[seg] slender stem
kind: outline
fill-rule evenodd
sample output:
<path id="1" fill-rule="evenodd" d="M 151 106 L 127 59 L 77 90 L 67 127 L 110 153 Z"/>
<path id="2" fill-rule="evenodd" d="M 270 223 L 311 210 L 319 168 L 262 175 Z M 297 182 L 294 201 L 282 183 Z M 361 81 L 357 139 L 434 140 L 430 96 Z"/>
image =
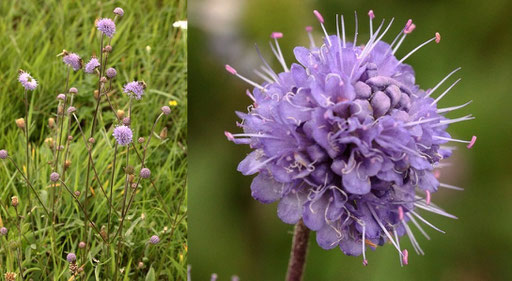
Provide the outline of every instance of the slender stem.
<path id="1" fill-rule="evenodd" d="M 286 278 L 286 281 L 302 281 L 305 266 L 308 244 L 310 230 L 306 227 L 301 219 L 295 226 L 295 227 L 292 245 Z"/>
<path id="2" fill-rule="evenodd" d="M 70 141 L 68 138 L 71 134 L 71 126 L 72 120 L 70 114 L 71 116 L 71 113 L 67 113 L 68 117 L 68 121 L 67 134 L 66 139 L 67 137 L 65 152 L 64 153 L 64 161 L 62 165 L 62 179 L 65 180 L 66 167 L 66 162 L 69 156 L 70 142 Z M 74 94 L 71 94 L 70 102 L 69 107 L 73 106 L 74 96 Z"/>
<path id="3" fill-rule="evenodd" d="M 25 88 L 24 93 L 25 110 L 26 122 L 25 126 L 26 148 L 26 170 L 27 178 L 30 179 L 30 151 L 29 140 L 30 128 L 29 111 L 29 107 L 28 94 L 26 89 Z M 31 194 L 32 193 L 28 192 L 28 208 L 29 212 L 32 209 L 31 204 Z M 34 233 L 35 231 L 35 223 L 34 218 L 35 217 L 31 216 L 31 226 Z"/>
<path id="4" fill-rule="evenodd" d="M 62 180 L 58 179 L 72 197 L 78 205 L 84 214 L 86 221 L 88 221 L 93 229 L 102 239 L 105 243 L 108 243 L 103 237 L 100 232 L 97 228 L 95 224 L 91 221 L 85 210 L 83 206 L 78 199 L 65 183 Z"/>
<path id="5" fill-rule="evenodd" d="M 39 202 L 45 211 L 48 217 L 50 217 L 50 215 L 36 191 L 30 182 L 23 173 L 12 159 L 13 158 L 9 157 L 8 158 L 15 167 L 20 174 L 21 174 L 23 178 L 29 186 L 34 193 Z"/>
<path id="6" fill-rule="evenodd" d="M 20 277 L 22 281 L 24 280 L 23 274 L 22 263 L 22 255 L 21 251 L 22 243 L 22 235 L 21 228 L 20 217 L 18 213 L 17 207 L 14 207 L 15 209 L 17 220 L 17 226 L 19 237 L 19 247 L 17 247 L 18 259 L 19 268 L 20 272 Z"/>
<path id="7" fill-rule="evenodd" d="M 118 149 L 117 141 L 114 148 L 114 155 L 112 169 L 112 173 L 110 187 L 110 199 L 111 203 L 113 199 L 113 192 L 115 177 L 116 166 L 117 152 L 117 147 Z M 107 236 L 110 241 L 110 236 L 111 218 L 111 214 L 113 207 L 109 206 L 108 218 L 107 235 Z"/>

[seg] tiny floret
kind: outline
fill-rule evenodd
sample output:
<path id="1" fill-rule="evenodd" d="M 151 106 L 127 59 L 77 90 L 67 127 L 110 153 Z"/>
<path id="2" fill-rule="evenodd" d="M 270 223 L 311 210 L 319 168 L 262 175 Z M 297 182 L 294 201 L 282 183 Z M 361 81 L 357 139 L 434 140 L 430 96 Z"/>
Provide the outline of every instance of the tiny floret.
<path id="1" fill-rule="evenodd" d="M 70 263 L 74 263 L 76 261 L 76 257 L 75 253 L 70 253 L 66 256 L 66 260 Z"/>
<path id="2" fill-rule="evenodd" d="M 129 127 L 124 125 L 120 125 L 115 128 L 113 132 L 113 135 L 119 145 L 124 146 L 125 146 L 131 143 L 133 135 L 132 131 Z"/>
<path id="3" fill-rule="evenodd" d="M 6 150 L 2 149 L 1 151 L 0 149 L 0 159 L 6 159 L 8 156 L 8 152 Z"/>
<path id="4" fill-rule="evenodd" d="M 124 93 L 126 93 L 131 97 L 135 97 L 135 99 L 140 100 L 144 94 L 144 90 L 146 89 L 146 85 L 145 82 L 141 81 L 134 81 L 127 83 L 124 87 Z"/>
<path id="5" fill-rule="evenodd" d="M 151 236 L 149 242 L 152 244 L 158 244 L 160 242 L 160 238 L 156 235 L 152 235 L 154 236 Z"/>
<path id="6" fill-rule="evenodd" d="M 96 57 L 92 57 L 88 63 L 86 64 L 84 72 L 85 71 L 87 73 L 93 73 L 96 68 L 100 67 L 100 63 Z"/>
<path id="7" fill-rule="evenodd" d="M 112 38 L 116 31 L 116 27 L 114 22 L 112 19 L 108 18 L 104 18 L 99 20 L 98 20 L 96 24 L 97 29 L 103 33 L 105 35 L 110 38 Z"/>
<path id="8" fill-rule="evenodd" d="M 140 172 L 140 177 L 146 179 L 150 177 L 151 175 L 151 171 L 147 168 L 142 168 Z"/>
<path id="9" fill-rule="evenodd" d="M 53 182 L 57 182 L 60 178 L 60 174 L 56 172 L 52 172 L 50 175 L 50 180 Z"/>
<path id="10" fill-rule="evenodd" d="M 19 73 L 18 80 L 26 90 L 32 91 L 36 89 L 38 85 L 37 81 L 28 73 L 22 70 L 20 70 Z"/>

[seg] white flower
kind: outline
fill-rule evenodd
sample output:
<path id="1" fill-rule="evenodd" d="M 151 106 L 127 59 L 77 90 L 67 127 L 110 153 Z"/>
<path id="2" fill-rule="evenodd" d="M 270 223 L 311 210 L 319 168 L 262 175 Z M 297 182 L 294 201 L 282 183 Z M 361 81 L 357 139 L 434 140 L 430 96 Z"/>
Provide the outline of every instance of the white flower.
<path id="1" fill-rule="evenodd" d="M 187 30 L 187 21 L 185 20 L 181 21 L 177 21 L 173 23 L 173 27 L 180 28 L 186 30 Z"/>

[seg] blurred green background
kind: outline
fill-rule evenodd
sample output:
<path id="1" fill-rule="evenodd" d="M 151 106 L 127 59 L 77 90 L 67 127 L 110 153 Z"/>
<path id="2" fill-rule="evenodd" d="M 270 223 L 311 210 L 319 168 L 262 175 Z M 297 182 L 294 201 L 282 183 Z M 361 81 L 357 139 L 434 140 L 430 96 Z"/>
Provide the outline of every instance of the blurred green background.
<path id="1" fill-rule="evenodd" d="M 427 216 L 430 221 L 446 231 L 445 235 L 428 228 L 432 240 L 428 241 L 418 233 L 417 238 L 427 255 L 419 256 L 411 252 L 409 266 L 401 268 L 394 247 L 386 245 L 368 253 L 369 267 L 362 267 L 361 258 L 344 256 L 339 249 L 323 251 L 311 236 L 305 280 L 512 280 L 512 269 L 508 256 L 512 248 L 512 225 L 509 220 L 512 209 L 512 177 L 510 160 L 512 156 L 511 90 L 512 64 L 511 8 L 512 2 L 504 0 L 494 1 L 359 1 L 337 0 L 320 1 L 272 0 L 190 0 L 189 59 L 189 143 L 190 147 L 189 164 L 189 229 L 190 261 L 193 280 L 208 280 L 210 273 L 217 272 L 220 280 L 228 280 L 232 274 L 238 274 L 242 280 L 284 280 L 292 234 L 293 226 L 282 223 L 276 215 L 276 204 L 263 205 L 251 198 L 249 185 L 252 179 L 236 172 L 236 166 L 249 151 L 248 147 L 235 145 L 227 141 L 223 134 L 224 130 L 237 132 L 235 110 L 244 111 L 251 102 L 245 95 L 247 85 L 224 71 L 224 64 L 232 64 L 240 73 L 259 81 L 251 70 L 259 64 L 252 44 L 257 43 L 269 59 L 268 35 L 274 31 L 282 31 L 285 37 L 279 41 L 289 65 L 294 60 L 292 50 L 295 45 L 310 46 L 303 27 L 313 25 L 318 43 L 321 37 L 319 26 L 311 11 L 316 8 L 323 13 L 329 33 L 335 33 L 335 13 L 344 13 L 349 34 L 354 31 L 354 11 L 358 11 L 360 27 L 359 41 L 368 39 L 368 10 L 373 9 L 378 19 L 395 17 L 395 23 L 384 40 L 391 41 L 409 17 L 418 25 L 396 54 L 401 57 L 438 31 L 442 36 L 442 43 L 428 45 L 406 61 L 416 69 L 417 83 L 424 88 L 432 87 L 454 68 L 461 66 L 463 70 L 458 73 L 463 79 L 440 104 L 444 107 L 474 100 L 470 106 L 449 116 L 461 116 L 472 113 L 477 120 L 454 125 L 449 130 L 453 136 L 468 139 L 473 134 L 478 136 L 478 142 L 471 151 L 461 146 L 450 160 L 455 165 L 442 171 L 442 181 L 467 188 L 462 192 L 442 189 L 432 199 L 460 219 L 455 221 L 437 216 Z M 406 247 L 411 249 L 408 239 L 404 239 Z"/>

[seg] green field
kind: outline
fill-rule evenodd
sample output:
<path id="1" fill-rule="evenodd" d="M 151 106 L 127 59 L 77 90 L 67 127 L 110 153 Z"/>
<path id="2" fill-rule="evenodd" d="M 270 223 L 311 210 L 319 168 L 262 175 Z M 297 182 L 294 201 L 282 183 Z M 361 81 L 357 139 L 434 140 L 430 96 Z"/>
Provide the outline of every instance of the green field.
<path id="1" fill-rule="evenodd" d="M 30 106 L 29 114 L 31 163 L 29 167 L 30 180 L 45 207 L 54 213 L 54 225 L 11 162 L 4 160 L 0 163 L 0 226 L 8 227 L 8 235 L 0 237 L 0 273 L 16 272 L 20 281 L 19 255 L 25 280 L 73 280 L 66 257 L 69 252 L 76 253 L 78 266 L 85 265 L 83 272 L 76 276 L 74 280 L 112 280 L 115 267 L 115 256 L 119 257 L 118 280 L 185 280 L 187 255 L 186 135 L 187 113 L 186 31 L 172 26 L 173 22 L 186 19 L 186 4 L 184 0 L 168 1 L 0 1 L 0 139 L 0 148 L 8 151 L 12 158 L 26 174 L 25 138 L 23 130 L 16 127 L 15 119 L 25 116 L 23 87 L 17 82 L 18 68 L 27 71 L 39 82 L 39 87 L 28 95 Z M 128 96 L 122 92 L 123 85 L 133 80 L 145 80 L 147 87 L 144 99 L 133 102 L 131 123 L 137 153 L 142 153 L 142 146 L 135 141 L 140 137 L 147 138 L 162 106 L 172 104 L 172 113 L 159 121 L 149 145 L 145 164 L 151 171 L 151 181 L 142 179 L 123 225 L 122 238 L 105 243 L 85 219 L 83 211 L 61 184 L 53 187 L 49 179 L 54 153 L 46 139 L 51 137 L 57 140 L 56 131 L 49 128 L 48 118 L 57 118 L 57 95 L 66 91 L 66 67 L 58 55 L 63 49 L 78 53 L 87 62 L 91 55 L 100 55 L 100 35 L 94 25 L 95 19 L 114 16 L 112 10 L 117 6 L 122 7 L 126 13 L 116 21 L 117 31 L 112 40 L 113 51 L 108 58 L 108 65 L 117 68 L 117 77 L 113 80 L 110 98 L 114 108 L 128 112 Z M 114 141 L 112 131 L 117 120 L 106 99 L 101 98 L 92 155 L 99 179 L 96 181 L 91 168 L 90 185 L 86 186 L 88 154 L 76 122 L 71 122 L 70 132 L 73 138 L 69 146 L 70 167 L 66 171 L 64 181 L 71 191 L 81 191 L 79 199 L 97 229 L 108 228 L 109 203 L 100 186 L 110 193 L 112 172 L 114 173 L 112 206 L 119 214 L 123 204 L 125 181 L 126 147 L 119 147 L 115 169 L 113 169 Z M 69 86 L 79 88 L 73 102 L 81 125 L 88 138 L 91 129 L 96 103 L 93 93 L 98 84 L 98 75 L 70 71 Z M 137 178 L 141 162 L 131 148 L 129 160 Z M 11 206 L 11 196 L 18 196 L 21 238 L 18 231 L 15 207 Z M 112 232 L 118 231 L 121 217 L 112 212 Z M 159 235 L 161 242 L 152 246 L 147 242 L 152 235 Z M 167 138 L 161 139 L 158 135 L 165 126 L 168 130 Z M 78 249 L 78 243 L 87 240 L 87 249 Z M 68 118 L 62 130 L 67 131 Z M 65 132 L 61 140 L 67 140 Z M 63 163 L 63 151 L 59 159 Z"/>

